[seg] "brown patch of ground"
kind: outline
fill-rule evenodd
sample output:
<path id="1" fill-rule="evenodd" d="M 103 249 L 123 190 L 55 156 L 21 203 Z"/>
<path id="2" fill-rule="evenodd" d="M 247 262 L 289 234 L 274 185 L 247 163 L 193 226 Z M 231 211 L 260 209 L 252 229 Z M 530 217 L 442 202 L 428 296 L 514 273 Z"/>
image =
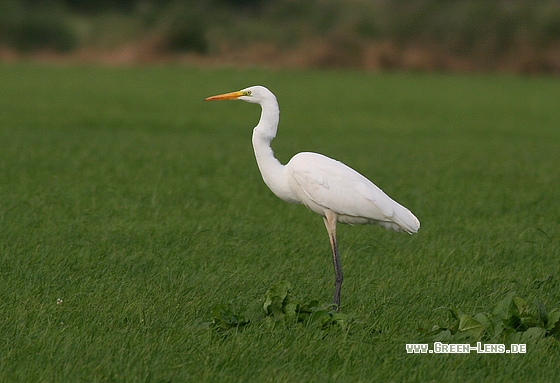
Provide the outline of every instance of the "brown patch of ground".
<path id="1" fill-rule="evenodd" d="M 194 53 L 171 53 L 161 49 L 161 42 L 156 38 L 148 38 L 127 43 L 115 49 L 101 50 L 86 47 L 73 52 L 64 54 L 51 51 L 38 51 L 30 53 L 21 53 L 9 48 L 0 48 L 0 62 L 35 61 L 67 65 L 78 64 L 97 64 L 111 66 L 145 65 L 174 63 L 196 66 L 239 66 L 243 67 L 260 66 L 272 68 L 305 68 L 309 69 L 348 68 L 371 71 L 404 70 L 435 72 L 484 72 L 537 73 L 560 74 L 560 43 L 540 50 L 530 46 L 522 47 L 496 58 L 477 58 L 454 55 L 434 47 L 416 45 L 400 47 L 387 41 L 375 41 L 365 44 L 352 44 L 344 41 L 308 40 L 302 42 L 290 49 L 282 49 L 270 43 L 254 43 L 244 47 L 235 49 L 223 47 L 213 54 L 205 55 Z"/>

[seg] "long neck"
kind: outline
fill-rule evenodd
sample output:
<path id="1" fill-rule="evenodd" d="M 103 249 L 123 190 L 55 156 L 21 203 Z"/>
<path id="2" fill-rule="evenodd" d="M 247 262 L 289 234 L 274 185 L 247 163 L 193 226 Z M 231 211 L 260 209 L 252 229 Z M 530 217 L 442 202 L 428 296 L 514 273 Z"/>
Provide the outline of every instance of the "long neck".
<path id="1" fill-rule="evenodd" d="M 260 121 L 253 131 L 252 142 L 257 163 L 263 179 L 265 183 L 275 195 L 284 200 L 293 202 L 294 198 L 286 179 L 284 171 L 284 167 L 274 156 L 270 143 L 276 134 L 279 120 L 279 108 L 275 99 L 261 104 L 262 109 Z"/>

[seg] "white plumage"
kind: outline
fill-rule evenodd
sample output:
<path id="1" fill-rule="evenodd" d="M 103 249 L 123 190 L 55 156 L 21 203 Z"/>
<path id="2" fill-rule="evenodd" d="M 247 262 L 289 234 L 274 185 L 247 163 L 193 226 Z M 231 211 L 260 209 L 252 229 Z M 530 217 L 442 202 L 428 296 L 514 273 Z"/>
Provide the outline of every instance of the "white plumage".
<path id="1" fill-rule="evenodd" d="M 335 274 L 335 284 L 334 303 L 338 309 L 340 305 L 340 292 L 343 279 L 336 238 L 336 222 L 351 224 L 375 224 L 397 232 L 416 233 L 420 226 L 420 222 L 409 210 L 393 200 L 369 180 L 356 171 L 342 163 L 320 154 L 307 152 L 298 153 L 284 166 L 274 156 L 270 143 L 276 135 L 280 112 L 276 98 L 267 88 L 260 86 L 253 86 L 237 92 L 233 92 L 207 98 L 206 101 L 239 99 L 248 102 L 260 104 L 262 109 L 260 121 L 253 131 L 252 142 L 258 166 L 264 181 L 274 194 L 283 200 L 292 203 L 300 203 L 323 217 L 330 238 Z"/>
<path id="2" fill-rule="evenodd" d="M 303 152 L 296 155 L 290 160 L 285 169 L 290 183 L 300 202 L 318 214 L 325 216 L 325 211 L 329 210 L 336 214 L 338 222 L 350 224 L 376 224 L 392 230 L 411 233 L 417 232 L 419 223 L 415 216 L 407 209 L 390 198 L 384 192 L 362 175 L 344 164 L 340 162 L 319 154 Z"/>

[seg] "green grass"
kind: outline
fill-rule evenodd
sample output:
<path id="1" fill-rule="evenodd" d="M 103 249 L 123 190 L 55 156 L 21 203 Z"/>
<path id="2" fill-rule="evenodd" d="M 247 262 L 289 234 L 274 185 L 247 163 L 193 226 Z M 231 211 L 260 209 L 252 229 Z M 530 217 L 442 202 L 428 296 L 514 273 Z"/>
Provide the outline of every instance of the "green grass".
<path id="1" fill-rule="evenodd" d="M 173 382 L 196 381 L 256 382 L 309 381 L 322 382 L 417 381 L 553 381 L 558 375 L 558 342 L 553 339 L 528 345 L 526 355 L 410 355 L 404 344 L 421 342 L 420 330 L 450 322 L 436 307 L 453 306 L 470 315 L 487 310 L 513 291 L 531 305 L 536 299 L 550 309 L 560 307 L 560 206 L 557 195 L 560 188 L 560 82 L 559 78 L 398 74 L 379 75 L 348 72 L 284 72 L 188 69 L 179 67 L 127 68 L 57 67 L 3 65 L 0 70 L 0 381 L 40 382 Z M 320 218 L 302 207 L 281 202 L 264 186 L 253 158 L 250 136 L 259 116 L 259 107 L 239 102 L 203 103 L 203 97 L 256 84 L 267 85 L 277 94 L 282 112 L 280 130 L 272 146 L 283 163 L 298 151 L 313 150 L 337 158 L 363 173 L 418 216 L 422 224 L 419 234 L 409 236 L 371 227 L 339 226 L 339 242 L 345 279 L 341 310 L 355 319 L 347 331 L 323 331 L 303 325 L 265 326 L 262 306 L 267 289 L 282 280 L 290 281 L 299 300 L 329 302 L 332 296 L 333 273 L 327 236 Z M 208 327 L 214 306 L 230 304 L 252 321 L 242 330 L 220 334 Z"/>

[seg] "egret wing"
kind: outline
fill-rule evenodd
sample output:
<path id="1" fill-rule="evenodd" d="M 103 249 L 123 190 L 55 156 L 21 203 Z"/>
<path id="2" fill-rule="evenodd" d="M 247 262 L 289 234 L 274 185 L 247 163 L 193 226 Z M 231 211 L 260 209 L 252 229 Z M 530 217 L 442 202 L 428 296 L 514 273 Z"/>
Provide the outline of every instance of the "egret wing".
<path id="1" fill-rule="evenodd" d="M 300 153 L 292 158 L 286 167 L 294 182 L 292 187 L 302 203 L 318 213 L 321 208 L 330 210 L 339 215 L 370 220 L 382 221 L 389 220 L 393 215 L 393 201 L 383 191 L 362 175 L 340 162 L 315 153 Z"/>

